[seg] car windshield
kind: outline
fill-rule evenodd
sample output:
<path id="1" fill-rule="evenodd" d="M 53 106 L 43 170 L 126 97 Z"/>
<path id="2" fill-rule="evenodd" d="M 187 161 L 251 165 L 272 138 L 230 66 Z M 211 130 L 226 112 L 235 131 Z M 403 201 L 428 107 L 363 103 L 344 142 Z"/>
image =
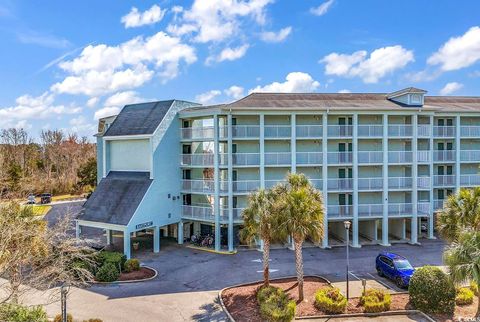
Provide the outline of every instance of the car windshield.
<path id="1" fill-rule="evenodd" d="M 413 269 L 413 268 L 409 262 L 407 261 L 409 260 L 395 260 L 395 266 L 400 270 L 408 270 Z"/>

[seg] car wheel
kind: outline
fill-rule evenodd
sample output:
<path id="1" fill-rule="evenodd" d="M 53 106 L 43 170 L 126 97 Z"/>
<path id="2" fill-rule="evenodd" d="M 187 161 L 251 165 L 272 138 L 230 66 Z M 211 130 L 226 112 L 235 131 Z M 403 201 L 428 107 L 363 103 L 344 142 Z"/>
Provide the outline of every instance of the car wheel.
<path id="1" fill-rule="evenodd" d="M 395 281 L 395 282 L 398 287 L 403 289 L 404 288 L 404 284 L 401 278 L 399 277 L 397 277 Z"/>
<path id="2" fill-rule="evenodd" d="M 377 270 L 377 274 L 381 277 L 384 277 L 384 274 L 380 267 L 377 267 L 376 270 Z"/>

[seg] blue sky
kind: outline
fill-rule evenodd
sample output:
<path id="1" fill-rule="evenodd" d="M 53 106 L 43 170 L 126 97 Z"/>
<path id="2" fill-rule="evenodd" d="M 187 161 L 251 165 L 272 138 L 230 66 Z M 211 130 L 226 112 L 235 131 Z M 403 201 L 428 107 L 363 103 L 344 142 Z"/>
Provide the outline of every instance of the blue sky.
<path id="1" fill-rule="evenodd" d="M 268 0 L 120 1 L 42 1 L 0 0 L 0 127 L 25 127 L 36 137 L 41 129 L 60 128 L 90 136 L 95 132 L 96 118 L 116 113 L 125 104 L 139 101 L 175 98 L 202 102 L 206 104 L 232 101 L 252 91 L 300 92 L 388 92 L 411 86 L 426 89 L 430 95 L 480 95 L 480 1 L 348 0 Z"/>

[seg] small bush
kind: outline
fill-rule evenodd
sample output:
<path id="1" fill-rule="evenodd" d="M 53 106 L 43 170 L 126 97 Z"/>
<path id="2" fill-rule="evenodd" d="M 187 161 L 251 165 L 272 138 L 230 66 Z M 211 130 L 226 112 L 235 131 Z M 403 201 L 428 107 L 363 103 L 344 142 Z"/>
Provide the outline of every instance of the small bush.
<path id="1" fill-rule="evenodd" d="M 62 316 L 61 314 L 57 314 L 54 319 L 53 322 L 62 322 Z M 67 313 L 67 322 L 73 322 L 74 320 L 73 321 L 73 316 L 69 313 Z"/>
<path id="2" fill-rule="evenodd" d="M 470 284 L 470 288 L 472 292 L 473 292 L 475 296 L 479 296 L 479 289 L 477 284 L 475 283 L 477 282 L 472 281 Z"/>
<path id="3" fill-rule="evenodd" d="M 105 251 L 101 251 L 98 255 L 98 263 L 100 267 L 107 263 L 111 263 L 114 264 L 119 272 L 123 271 L 126 260 L 127 260 L 125 255 L 121 253 L 117 252 Z"/>
<path id="4" fill-rule="evenodd" d="M 11 304 L 0 304 L 0 321 L 19 322 L 48 322 L 47 314 L 41 306 L 27 307 L 19 305 Z"/>
<path id="5" fill-rule="evenodd" d="M 95 277 L 97 281 L 104 282 L 112 282 L 117 280 L 120 274 L 116 266 L 112 263 L 107 262 L 102 266 L 100 268 L 97 272 Z"/>
<path id="6" fill-rule="evenodd" d="M 346 297 L 342 294 L 338 288 L 325 287 L 316 292 L 315 297 L 315 307 L 320 310 L 326 313 L 331 314 L 336 314 L 343 313 L 347 306 L 347 301 Z"/>
<path id="7" fill-rule="evenodd" d="M 129 272 L 138 271 L 140 268 L 140 264 L 139 260 L 135 259 L 130 259 L 125 262 L 125 272 Z"/>
<path id="8" fill-rule="evenodd" d="M 257 300 L 260 306 L 260 312 L 263 319 L 270 322 L 288 322 L 294 319 L 295 313 L 296 305 L 295 301 L 289 299 L 288 295 L 281 289 L 269 286 L 269 287 L 261 287 L 257 293 Z"/>
<path id="9" fill-rule="evenodd" d="M 457 289 L 457 294 L 455 300 L 456 304 L 461 306 L 464 305 L 469 305 L 473 303 L 474 295 L 474 293 L 470 288 L 464 287 Z"/>
<path id="10" fill-rule="evenodd" d="M 364 313 L 377 313 L 387 311 L 390 309 L 391 302 L 391 298 L 390 294 L 380 290 L 373 289 L 369 289 L 362 293 L 360 300 L 360 305 L 364 307 Z"/>
<path id="11" fill-rule="evenodd" d="M 452 282 L 444 272 L 437 267 L 429 266 L 426 266 L 416 269 L 410 281 L 408 289 L 411 303 L 417 309 L 427 313 L 452 314 L 455 308 L 455 288 Z"/>

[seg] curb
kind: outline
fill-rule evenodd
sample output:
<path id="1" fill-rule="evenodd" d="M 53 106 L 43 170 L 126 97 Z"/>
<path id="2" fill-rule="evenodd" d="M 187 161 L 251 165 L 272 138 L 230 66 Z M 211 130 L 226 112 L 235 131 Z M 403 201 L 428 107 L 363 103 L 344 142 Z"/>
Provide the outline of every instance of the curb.
<path id="1" fill-rule="evenodd" d="M 319 315 L 300 317 L 296 317 L 293 319 L 297 320 L 324 319 L 339 318 L 356 317 L 371 317 L 382 316 L 414 314 L 419 314 L 421 315 L 430 322 L 436 322 L 435 320 L 423 312 L 418 310 L 408 310 L 400 311 L 391 311 L 375 313 L 352 313 L 348 314 L 326 315 Z M 228 318 L 230 322 L 235 322 L 235 320 L 227 309 L 223 301 L 222 296 L 223 292 L 229 289 L 243 286 L 247 286 L 256 284 L 264 282 L 261 280 L 257 280 L 257 281 L 246 283 L 233 285 L 225 288 L 221 289 L 217 295 L 222 309 Z M 304 278 L 309 277 L 313 277 L 321 279 L 325 281 L 330 285 L 333 285 L 329 280 L 322 276 L 318 275 L 305 275 Z M 272 282 L 279 280 L 292 278 L 296 278 L 298 276 L 287 276 L 269 280 Z"/>
<path id="2" fill-rule="evenodd" d="M 155 279 L 158 275 L 158 271 L 155 269 L 149 266 L 145 265 L 141 265 L 141 267 L 144 267 L 151 270 L 155 272 L 154 276 L 144 279 L 140 279 L 123 281 L 105 282 L 101 282 L 95 281 L 91 284 L 98 285 L 111 285 L 126 284 L 131 283 L 144 282 L 149 281 Z"/>
<path id="3" fill-rule="evenodd" d="M 231 251 L 233 252 L 227 251 L 217 251 L 213 249 L 205 248 L 191 245 L 187 245 L 184 247 L 196 250 L 198 250 L 213 253 L 223 255 L 233 255 L 237 253 L 237 250 Z"/>

